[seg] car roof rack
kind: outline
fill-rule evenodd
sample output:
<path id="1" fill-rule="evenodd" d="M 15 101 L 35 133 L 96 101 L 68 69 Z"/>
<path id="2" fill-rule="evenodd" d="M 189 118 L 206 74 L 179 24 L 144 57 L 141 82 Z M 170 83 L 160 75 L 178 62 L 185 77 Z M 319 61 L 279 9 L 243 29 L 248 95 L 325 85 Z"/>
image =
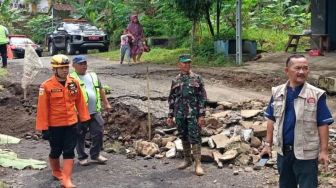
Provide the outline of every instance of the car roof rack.
<path id="1" fill-rule="evenodd" d="M 87 20 L 83 19 L 63 19 L 64 22 L 77 23 L 84 23 L 89 22 Z"/>

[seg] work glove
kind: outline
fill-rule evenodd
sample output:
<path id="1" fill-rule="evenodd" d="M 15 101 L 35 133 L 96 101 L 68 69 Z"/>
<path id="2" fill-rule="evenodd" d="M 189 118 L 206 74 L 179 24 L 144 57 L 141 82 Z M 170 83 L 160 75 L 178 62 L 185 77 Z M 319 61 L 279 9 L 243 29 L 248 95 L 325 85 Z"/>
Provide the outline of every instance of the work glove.
<path id="1" fill-rule="evenodd" d="M 42 139 L 47 140 L 49 140 L 50 135 L 49 130 L 42 130 Z"/>

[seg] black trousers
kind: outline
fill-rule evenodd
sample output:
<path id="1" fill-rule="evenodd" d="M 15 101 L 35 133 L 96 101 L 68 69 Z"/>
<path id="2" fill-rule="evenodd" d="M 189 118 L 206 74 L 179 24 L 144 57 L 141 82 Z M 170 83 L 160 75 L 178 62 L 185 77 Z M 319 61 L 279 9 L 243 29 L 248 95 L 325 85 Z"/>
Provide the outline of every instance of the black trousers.
<path id="1" fill-rule="evenodd" d="M 77 130 L 76 128 L 76 124 L 69 126 L 53 127 L 49 127 L 49 132 L 50 136 L 49 137 L 49 141 L 51 149 L 49 156 L 51 158 L 56 159 L 60 157 L 63 153 L 63 159 L 73 159 L 75 155 L 74 150 L 76 146 L 76 134 Z"/>
<path id="2" fill-rule="evenodd" d="M 0 51 L 2 59 L 3 67 L 6 67 L 7 65 L 7 44 L 0 44 Z"/>

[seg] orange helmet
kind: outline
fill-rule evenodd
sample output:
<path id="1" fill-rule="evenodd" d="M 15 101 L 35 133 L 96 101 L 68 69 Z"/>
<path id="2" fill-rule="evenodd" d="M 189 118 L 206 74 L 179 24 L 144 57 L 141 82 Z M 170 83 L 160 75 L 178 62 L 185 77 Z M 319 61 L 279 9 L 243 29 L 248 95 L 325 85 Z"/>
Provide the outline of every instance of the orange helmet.
<path id="1" fill-rule="evenodd" d="M 69 59 L 66 55 L 60 54 L 52 56 L 51 60 L 51 64 L 53 68 L 65 67 L 69 67 L 69 63 L 70 63 Z"/>

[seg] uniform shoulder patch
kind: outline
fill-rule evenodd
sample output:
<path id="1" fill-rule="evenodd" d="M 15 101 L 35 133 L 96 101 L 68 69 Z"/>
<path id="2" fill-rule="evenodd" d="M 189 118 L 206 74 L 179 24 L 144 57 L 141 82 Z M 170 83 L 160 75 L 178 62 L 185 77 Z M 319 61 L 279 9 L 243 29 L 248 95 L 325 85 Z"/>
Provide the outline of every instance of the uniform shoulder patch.
<path id="1" fill-rule="evenodd" d="M 39 96 L 44 95 L 45 91 L 46 90 L 42 87 L 40 87 L 39 90 Z"/>

